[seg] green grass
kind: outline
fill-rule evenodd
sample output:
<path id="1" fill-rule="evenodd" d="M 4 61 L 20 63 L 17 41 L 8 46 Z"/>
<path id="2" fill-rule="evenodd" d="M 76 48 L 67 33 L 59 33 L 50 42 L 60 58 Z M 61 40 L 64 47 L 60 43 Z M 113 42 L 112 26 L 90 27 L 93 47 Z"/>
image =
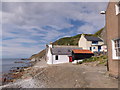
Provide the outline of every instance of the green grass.
<path id="1" fill-rule="evenodd" d="M 45 57 L 46 51 L 45 49 L 41 51 L 37 54 L 32 55 L 29 59 L 36 58 L 42 58 L 44 55 Z"/>
<path id="2" fill-rule="evenodd" d="M 78 44 L 78 42 L 82 34 L 79 34 L 71 37 L 67 37 L 61 38 L 60 39 L 55 41 L 54 43 L 53 41 L 53 45 L 70 45 L 77 46 Z M 40 58 L 44 56 L 45 54 L 45 49 L 43 50 L 38 53 L 31 56 L 30 59 L 34 58 L 38 58 L 36 57 Z M 101 32 L 102 32 L 103 28 L 101 29 L 94 34 L 86 34 L 84 35 L 91 36 L 100 36 Z M 96 58 L 90 58 L 90 61 L 92 61 L 96 60 Z"/>
<path id="3" fill-rule="evenodd" d="M 104 29 L 103 27 L 102 29 L 101 29 L 94 34 L 93 36 L 97 36 L 101 37 L 101 34 Z"/>
<path id="4" fill-rule="evenodd" d="M 77 63 L 80 64 L 87 62 L 90 62 L 99 61 L 99 64 L 106 64 L 107 62 L 107 56 L 105 55 L 101 55 L 103 56 L 94 56 L 90 58 L 86 59 L 85 59 L 81 62 Z"/>
<path id="5" fill-rule="evenodd" d="M 79 34 L 71 37 L 67 37 L 61 38 L 57 40 L 54 42 L 52 43 L 55 45 L 74 45 L 74 46 L 78 45 L 78 42 L 82 34 Z M 84 34 L 87 36 L 95 36 L 95 37 L 99 36 L 100 38 L 101 32 L 102 32 L 104 28 L 103 28 L 99 30 L 93 34 Z"/>

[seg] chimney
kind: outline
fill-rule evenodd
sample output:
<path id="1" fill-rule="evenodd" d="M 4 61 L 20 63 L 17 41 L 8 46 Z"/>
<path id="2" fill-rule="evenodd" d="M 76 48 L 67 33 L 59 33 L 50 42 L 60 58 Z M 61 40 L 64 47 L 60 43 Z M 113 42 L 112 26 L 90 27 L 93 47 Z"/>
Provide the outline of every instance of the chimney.
<path id="1" fill-rule="evenodd" d="M 81 36 L 85 36 L 85 34 L 83 32 Z"/>
<path id="2" fill-rule="evenodd" d="M 49 47 L 47 43 L 46 46 L 47 49 Z"/>

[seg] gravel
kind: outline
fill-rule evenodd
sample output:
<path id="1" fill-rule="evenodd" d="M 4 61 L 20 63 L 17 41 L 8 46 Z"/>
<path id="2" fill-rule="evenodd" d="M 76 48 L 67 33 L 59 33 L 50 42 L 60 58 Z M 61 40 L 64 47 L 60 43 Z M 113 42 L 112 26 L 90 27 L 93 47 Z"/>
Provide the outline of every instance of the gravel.
<path id="1" fill-rule="evenodd" d="M 16 82 L 8 84 L 8 85 L 1 86 L 0 88 L 34 88 L 116 88 L 118 87 L 118 83 L 117 79 L 113 79 L 113 78 L 108 76 L 106 69 L 106 66 L 100 65 L 101 66 L 92 65 L 92 61 L 91 63 L 76 65 L 71 63 L 67 64 L 48 65 L 46 63 L 44 60 L 39 61 L 41 62 L 36 63 L 36 65 L 31 68 L 32 69 L 26 71 L 26 74 L 24 74 L 22 79 L 21 80 L 17 80 Z M 95 62 L 94 63 L 95 65 Z"/>

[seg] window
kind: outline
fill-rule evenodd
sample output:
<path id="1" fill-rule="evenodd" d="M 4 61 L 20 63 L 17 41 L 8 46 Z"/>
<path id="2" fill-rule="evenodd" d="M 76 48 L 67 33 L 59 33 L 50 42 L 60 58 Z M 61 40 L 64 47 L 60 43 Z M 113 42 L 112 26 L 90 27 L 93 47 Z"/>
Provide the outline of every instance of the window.
<path id="1" fill-rule="evenodd" d="M 58 55 L 56 55 L 55 58 L 55 60 L 58 60 Z"/>
<path id="2" fill-rule="evenodd" d="M 68 50 L 68 52 L 71 52 L 71 50 Z"/>
<path id="3" fill-rule="evenodd" d="M 120 12 L 120 1 L 119 3 L 115 5 L 116 13 L 117 16 Z"/>
<path id="4" fill-rule="evenodd" d="M 92 41 L 92 44 L 98 44 L 98 41 Z"/>
<path id="5" fill-rule="evenodd" d="M 92 48 L 95 49 L 95 47 Z"/>
<path id="6" fill-rule="evenodd" d="M 92 47 L 90 47 L 91 52 L 92 51 Z"/>
<path id="7" fill-rule="evenodd" d="M 112 48 L 113 52 L 112 50 L 113 55 L 113 59 L 120 59 L 120 39 L 115 39 L 117 40 L 113 40 L 112 43 Z"/>

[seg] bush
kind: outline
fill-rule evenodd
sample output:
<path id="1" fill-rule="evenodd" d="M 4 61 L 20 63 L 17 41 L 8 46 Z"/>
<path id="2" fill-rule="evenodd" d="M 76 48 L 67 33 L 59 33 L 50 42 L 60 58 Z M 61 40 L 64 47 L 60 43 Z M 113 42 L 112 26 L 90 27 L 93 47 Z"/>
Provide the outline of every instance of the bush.
<path id="1" fill-rule="evenodd" d="M 100 61 L 99 64 L 106 64 L 107 62 L 107 56 L 105 55 L 103 55 L 98 57 L 96 56 L 92 56 L 94 57 L 84 59 L 83 61 L 78 63 L 79 64 L 81 64 L 85 62 L 89 62 Z"/>

